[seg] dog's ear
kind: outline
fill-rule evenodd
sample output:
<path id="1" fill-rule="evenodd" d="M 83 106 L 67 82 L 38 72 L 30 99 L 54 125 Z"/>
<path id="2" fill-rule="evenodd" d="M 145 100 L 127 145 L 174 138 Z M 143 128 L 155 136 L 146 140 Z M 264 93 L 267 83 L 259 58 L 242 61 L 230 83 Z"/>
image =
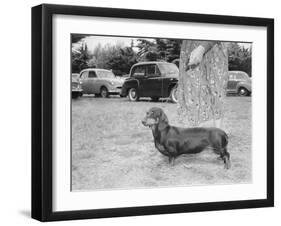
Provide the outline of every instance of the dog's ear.
<path id="1" fill-rule="evenodd" d="M 159 117 L 159 121 L 158 126 L 159 130 L 161 130 L 165 129 L 168 125 L 168 119 L 166 115 L 163 111 L 161 111 Z"/>

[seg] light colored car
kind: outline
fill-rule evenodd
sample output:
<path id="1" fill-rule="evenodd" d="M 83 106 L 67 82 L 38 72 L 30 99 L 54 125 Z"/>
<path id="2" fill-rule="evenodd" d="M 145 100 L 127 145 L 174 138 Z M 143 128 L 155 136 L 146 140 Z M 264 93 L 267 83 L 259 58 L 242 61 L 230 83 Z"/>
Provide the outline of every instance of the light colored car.
<path id="1" fill-rule="evenodd" d="M 72 81 L 72 98 L 77 98 L 82 96 L 83 95 L 83 91 L 81 87 L 81 83 L 79 77 L 79 73 L 72 73 L 71 77 Z"/>
<path id="2" fill-rule="evenodd" d="M 95 96 L 108 97 L 112 94 L 113 95 L 120 94 L 124 80 L 119 78 L 114 75 L 112 71 L 103 69 L 91 68 L 83 70 L 80 73 L 80 80 L 82 83 L 83 94 L 95 94 Z"/>
<path id="3" fill-rule="evenodd" d="M 228 73 L 229 79 L 227 85 L 227 93 L 230 94 L 237 94 L 241 96 L 247 96 L 251 95 L 252 89 L 252 84 L 251 79 L 248 75 L 248 74 L 242 71 L 229 71 Z"/>

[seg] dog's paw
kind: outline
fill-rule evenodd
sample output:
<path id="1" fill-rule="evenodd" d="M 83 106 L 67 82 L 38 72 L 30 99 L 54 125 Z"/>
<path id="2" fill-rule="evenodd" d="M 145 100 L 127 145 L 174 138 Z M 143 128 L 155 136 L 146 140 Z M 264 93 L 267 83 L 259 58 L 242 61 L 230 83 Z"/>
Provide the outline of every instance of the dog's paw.
<path id="1" fill-rule="evenodd" d="M 220 156 L 218 157 L 217 158 L 218 161 L 220 161 L 224 159 Z"/>
<path id="2" fill-rule="evenodd" d="M 225 169 L 230 169 L 231 167 L 231 163 L 229 161 L 225 163 L 224 166 Z"/>

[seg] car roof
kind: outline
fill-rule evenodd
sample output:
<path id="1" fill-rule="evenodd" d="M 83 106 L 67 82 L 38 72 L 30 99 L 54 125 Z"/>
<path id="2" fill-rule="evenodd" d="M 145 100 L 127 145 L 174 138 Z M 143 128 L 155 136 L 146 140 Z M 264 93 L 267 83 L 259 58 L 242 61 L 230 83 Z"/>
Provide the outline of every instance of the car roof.
<path id="1" fill-rule="evenodd" d="M 140 62 L 133 65 L 134 66 L 144 65 L 151 64 L 173 64 L 165 61 L 143 61 L 145 62 Z"/>
<path id="2" fill-rule="evenodd" d="M 228 71 L 228 73 L 234 73 L 239 74 L 240 73 L 249 75 L 245 72 L 243 71 L 232 70 L 234 71 Z"/>
<path id="3" fill-rule="evenodd" d="M 80 73 L 81 75 L 82 72 L 89 71 L 108 71 L 112 72 L 110 70 L 97 68 L 86 68 L 88 69 L 83 69 Z"/>

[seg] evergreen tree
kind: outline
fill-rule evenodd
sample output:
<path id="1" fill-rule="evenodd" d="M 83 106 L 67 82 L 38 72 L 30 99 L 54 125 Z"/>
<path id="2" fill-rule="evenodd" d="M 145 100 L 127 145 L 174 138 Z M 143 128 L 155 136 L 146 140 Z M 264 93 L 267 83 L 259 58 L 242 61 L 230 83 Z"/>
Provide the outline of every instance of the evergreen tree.
<path id="1" fill-rule="evenodd" d="M 249 49 L 242 47 L 237 43 L 231 42 L 233 43 L 229 43 L 228 48 L 229 66 L 229 70 L 240 70 L 246 72 L 250 77 L 252 73 L 252 71 L 251 73 L 252 63 L 252 48 L 250 47 Z"/>
<path id="2" fill-rule="evenodd" d="M 88 65 L 88 61 L 89 61 L 91 57 L 88 51 L 88 48 L 86 44 L 84 42 L 83 46 L 82 44 L 78 50 L 72 50 L 72 73 L 79 73 L 80 71 L 89 67 Z"/>
<path id="3" fill-rule="evenodd" d="M 137 63 L 137 56 L 136 54 L 131 47 L 122 47 L 124 48 L 120 48 L 117 55 L 114 55 L 108 59 L 108 61 L 106 64 L 106 66 L 112 70 L 114 74 L 122 76 L 122 75 L 127 74 L 128 74 L 133 64 Z"/>

